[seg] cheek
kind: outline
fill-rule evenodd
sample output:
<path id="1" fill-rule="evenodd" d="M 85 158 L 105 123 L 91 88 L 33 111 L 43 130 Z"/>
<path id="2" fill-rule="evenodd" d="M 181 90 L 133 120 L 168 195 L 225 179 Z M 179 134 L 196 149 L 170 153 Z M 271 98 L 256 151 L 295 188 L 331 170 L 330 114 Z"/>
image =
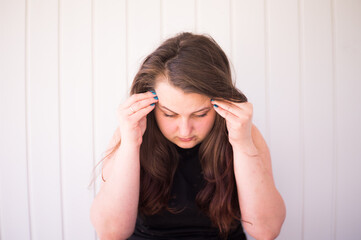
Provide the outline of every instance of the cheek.
<path id="1" fill-rule="evenodd" d="M 200 121 L 195 124 L 195 128 L 197 129 L 197 132 L 202 133 L 200 134 L 206 135 L 211 129 L 214 123 L 215 118 L 212 116 L 207 118 L 202 121 Z"/>
<path id="2" fill-rule="evenodd" d="M 164 135 L 168 135 L 174 132 L 176 128 L 176 126 L 175 121 L 170 118 L 165 117 L 160 114 L 162 113 L 158 113 L 157 115 L 156 113 L 156 120 L 159 128 L 163 134 Z"/>
<path id="3" fill-rule="evenodd" d="M 164 132 L 170 134 L 175 132 L 177 128 L 177 126 L 176 121 L 172 120 L 173 119 L 163 118 L 162 120 L 163 124 L 163 128 L 162 128 Z"/>

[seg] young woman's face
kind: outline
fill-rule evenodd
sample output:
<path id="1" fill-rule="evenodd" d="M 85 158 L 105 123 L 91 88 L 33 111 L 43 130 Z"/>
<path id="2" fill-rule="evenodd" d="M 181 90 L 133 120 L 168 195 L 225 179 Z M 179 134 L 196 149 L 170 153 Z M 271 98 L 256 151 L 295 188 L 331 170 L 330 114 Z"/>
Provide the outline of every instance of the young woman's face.
<path id="1" fill-rule="evenodd" d="M 181 89 L 173 87 L 165 80 L 158 80 L 155 89 L 159 100 L 154 110 L 157 123 L 163 135 L 170 141 L 182 148 L 192 148 L 203 140 L 209 133 L 213 126 L 216 114 L 209 98 L 203 95 L 194 93 L 184 93 Z"/>

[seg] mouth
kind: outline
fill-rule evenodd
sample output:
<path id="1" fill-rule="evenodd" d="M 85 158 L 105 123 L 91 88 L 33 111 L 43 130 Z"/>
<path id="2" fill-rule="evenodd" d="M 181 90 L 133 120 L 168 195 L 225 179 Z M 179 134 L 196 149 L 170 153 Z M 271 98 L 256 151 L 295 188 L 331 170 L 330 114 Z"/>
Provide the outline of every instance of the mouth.
<path id="1" fill-rule="evenodd" d="M 192 140 L 193 140 L 194 137 L 190 137 L 192 138 L 179 138 L 179 140 L 184 142 L 188 142 Z"/>

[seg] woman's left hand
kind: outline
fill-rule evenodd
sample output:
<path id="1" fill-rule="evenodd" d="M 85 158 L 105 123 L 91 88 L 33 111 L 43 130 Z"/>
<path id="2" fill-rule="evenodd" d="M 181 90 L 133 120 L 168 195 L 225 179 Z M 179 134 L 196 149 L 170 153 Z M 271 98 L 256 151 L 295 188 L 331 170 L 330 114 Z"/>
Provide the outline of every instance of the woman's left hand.
<path id="1" fill-rule="evenodd" d="M 256 149 L 252 139 L 252 125 L 253 109 L 253 105 L 249 102 L 238 103 L 225 100 L 212 100 L 211 102 L 213 105 L 216 112 L 224 118 L 225 118 L 230 142 L 233 148 L 239 149 L 251 155 L 256 154 Z"/>

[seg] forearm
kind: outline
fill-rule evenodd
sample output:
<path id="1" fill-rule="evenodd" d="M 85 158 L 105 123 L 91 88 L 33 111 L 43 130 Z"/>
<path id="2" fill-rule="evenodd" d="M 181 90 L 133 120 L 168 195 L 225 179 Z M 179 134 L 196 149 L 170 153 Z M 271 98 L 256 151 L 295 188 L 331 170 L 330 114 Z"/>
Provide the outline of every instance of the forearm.
<path id="1" fill-rule="evenodd" d="M 240 206 L 243 224 L 247 232 L 256 239 L 274 239 L 279 233 L 285 217 L 285 205 L 281 197 L 274 184 L 271 167 L 271 166 L 266 163 L 270 162 L 269 156 L 269 152 L 265 151 L 260 151 L 253 147 L 252 154 L 249 154 L 240 149 L 234 149 L 234 169 L 237 186 L 239 202 Z"/>
<path id="2" fill-rule="evenodd" d="M 135 221 L 136 221 L 139 197 L 139 175 L 140 171 L 139 156 L 139 147 L 121 145 L 114 155 L 114 159 L 111 173 L 110 173 L 94 200 L 91 211 L 91 219 L 96 230 L 101 239 L 125 239 L 131 235 L 134 230 Z"/>

